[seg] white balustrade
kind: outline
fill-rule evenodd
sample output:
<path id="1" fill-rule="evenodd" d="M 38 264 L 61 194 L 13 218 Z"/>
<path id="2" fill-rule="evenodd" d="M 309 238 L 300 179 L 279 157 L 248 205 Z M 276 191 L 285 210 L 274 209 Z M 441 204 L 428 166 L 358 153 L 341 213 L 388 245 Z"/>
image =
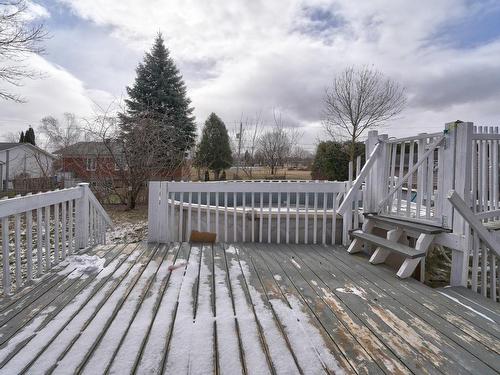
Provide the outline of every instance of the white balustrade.
<path id="1" fill-rule="evenodd" d="M 88 184 L 84 183 L 76 187 L 42 193 L 19 196 L 9 199 L 0 200 L 1 245 L 2 249 L 2 289 L 4 296 L 17 291 L 25 284 L 49 271 L 56 265 L 81 249 L 91 245 L 105 243 L 105 231 L 112 223 L 108 215 L 90 190 Z"/>

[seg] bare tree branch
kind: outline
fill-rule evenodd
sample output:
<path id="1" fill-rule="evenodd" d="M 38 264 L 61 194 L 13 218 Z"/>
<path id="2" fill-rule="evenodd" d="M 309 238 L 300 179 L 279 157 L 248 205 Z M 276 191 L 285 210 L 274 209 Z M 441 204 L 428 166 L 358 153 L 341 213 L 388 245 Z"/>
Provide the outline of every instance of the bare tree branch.
<path id="1" fill-rule="evenodd" d="M 350 150 L 351 161 L 354 159 L 354 147 L 359 138 L 366 130 L 380 126 L 400 114 L 405 107 L 406 103 L 405 89 L 396 82 L 385 77 L 379 72 L 368 67 L 357 69 L 349 67 L 334 78 L 332 87 L 327 89 L 324 98 L 324 129 L 335 140 L 347 136 L 351 145 Z"/>
<path id="2" fill-rule="evenodd" d="M 40 73 L 30 69 L 20 63 L 26 59 L 31 53 L 41 54 L 44 50 L 40 43 L 48 37 L 43 24 L 33 24 L 30 18 L 28 5 L 25 0 L 0 0 L 0 80 L 9 85 L 20 86 L 23 79 L 33 79 L 41 76 Z M 18 95 L 10 92 L 4 88 L 0 88 L 0 98 L 17 102 L 24 102 L 25 100 Z M 17 64 L 11 64 L 12 60 Z"/>
<path id="3" fill-rule="evenodd" d="M 258 138 L 257 149 L 258 158 L 262 160 L 265 165 L 270 168 L 271 174 L 274 175 L 277 167 L 286 163 L 290 157 L 291 153 L 299 138 L 300 134 L 294 129 L 286 127 L 279 112 L 274 112 L 274 127 L 270 130 L 264 133 Z"/>

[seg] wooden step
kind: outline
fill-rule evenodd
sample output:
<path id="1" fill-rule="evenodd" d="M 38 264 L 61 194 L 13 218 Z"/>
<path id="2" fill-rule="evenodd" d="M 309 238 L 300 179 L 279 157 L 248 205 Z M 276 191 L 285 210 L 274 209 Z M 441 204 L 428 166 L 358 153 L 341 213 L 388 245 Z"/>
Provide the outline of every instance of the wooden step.
<path id="1" fill-rule="evenodd" d="M 493 231 L 499 231 L 500 229 L 500 220 L 497 220 L 493 221 L 483 222 L 483 224 L 490 232 Z"/>
<path id="2" fill-rule="evenodd" d="M 358 230 L 351 233 L 352 236 L 359 239 L 381 247 L 391 251 L 393 251 L 403 255 L 408 258 L 412 259 L 424 257 L 425 255 L 425 251 L 420 251 L 402 244 L 394 242 L 378 236 L 371 234 L 365 233 L 360 230 Z"/>
<path id="3" fill-rule="evenodd" d="M 389 224 L 395 226 L 402 228 L 407 228 L 421 233 L 432 234 L 438 234 L 444 232 L 449 232 L 449 230 L 441 227 L 412 222 L 402 219 L 384 216 L 373 214 L 367 214 L 366 216 L 368 219 Z"/>

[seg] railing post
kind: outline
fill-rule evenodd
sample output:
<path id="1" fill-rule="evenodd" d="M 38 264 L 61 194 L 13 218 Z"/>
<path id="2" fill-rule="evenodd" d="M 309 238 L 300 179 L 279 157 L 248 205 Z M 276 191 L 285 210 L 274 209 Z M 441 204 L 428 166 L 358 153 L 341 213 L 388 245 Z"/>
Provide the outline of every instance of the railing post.
<path id="1" fill-rule="evenodd" d="M 374 212 L 375 208 L 376 201 L 374 201 L 374 195 L 373 187 L 375 183 L 375 172 L 376 168 L 374 165 L 369 172 L 366 178 L 366 185 L 365 193 L 363 196 L 363 212 Z M 367 140 L 365 142 L 365 160 L 368 161 L 369 157 L 374 149 L 378 142 L 378 131 L 374 130 L 370 130 L 368 134 Z"/>
<path id="2" fill-rule="evenodd" d="M 77 250 L 78 249 L 86 248 L 88 246 L 89 234 L 89 183 L 79 183 L 78 186 L 81 190 L 81 196 L 76 201 L 76 213 L 75 230 Z"/>
<path id="3" fill-rule="evenodd" d="M 472 145 L 473 122 L 456 122 L 446 124 L 447 143 L 445 150 L 443 191 L 446 192 L 452 189 L 459 195 L 470 208 L 471 200 Z M 452 222 L 442 223 L 452 228 L 454 234 L 460 236 L 462 245 L 462 249 L 452 249 L 452 261 L 450 281 L 450 285 L 455 286 L 459 285 L 466 286 L 468 277 L 469 254 L 471 247 L 471 238 L 469 226 L 462 216 L 453 210 L 449 202 L 443 202 L 443 215 L 447 222 L 450 217 Z"/>
<path id="4" fill-rule="evenodd" d="M 157 181 L 150 181 L 148 188 L 148 242 L 166 243 L 169 241 L 168 220 L 168 182 L 164 181 L 163 182 Z"/>
<path id="5" fill-rule="evenodd" d="M 379 142 L 382 142 L 379 147 L 381 147 L 375 162 L 366 181 L 368 203 L 366 209 L 364 206 L 363 210 L 365 213 L 376 212 L 379 204 L 384 198 L 388 191 L 387 174 L 388 168 L 387 163 L 388 159 L 387 148 L 387 144 L 381 141 L 389 139 L 387 134 L 379 135 L 377 131 L 370 131 L 368 135 L 367 144 L 367 149 L 370 153 Z"/>

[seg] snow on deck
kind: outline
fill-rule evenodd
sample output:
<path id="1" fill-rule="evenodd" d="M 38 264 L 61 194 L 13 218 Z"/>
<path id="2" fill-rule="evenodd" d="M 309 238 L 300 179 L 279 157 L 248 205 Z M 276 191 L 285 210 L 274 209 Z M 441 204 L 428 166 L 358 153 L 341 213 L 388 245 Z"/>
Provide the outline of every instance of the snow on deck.
<path id="1" fill-rule="evenodd" d="M 179 244 L 157 245 L 141 243 L 101 246 L 74 257 L 37 282 L 10 298 L 0 299 L 0 374 L 28 373 L 195 374 L 219 373 L 224 374 L 358 374 L 463 373 L 486 374 L 500 372 L 500 309 L 494 304 L 480 311 L 464 308 L 458 294 L 452 298 L 412 280 L 398 280 L 387 267 L 370 265 L 365 258 L 348 255 L 342 247 L 254 244 L 218 245 Z"/>

